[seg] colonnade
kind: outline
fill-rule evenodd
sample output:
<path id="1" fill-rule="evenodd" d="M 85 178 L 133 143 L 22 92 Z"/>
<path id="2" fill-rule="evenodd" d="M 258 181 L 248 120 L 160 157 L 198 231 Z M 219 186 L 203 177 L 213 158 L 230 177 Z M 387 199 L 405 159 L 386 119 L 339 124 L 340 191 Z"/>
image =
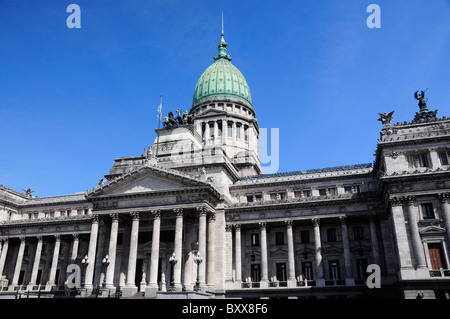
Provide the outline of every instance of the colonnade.
<path id="1" fill-rule="evenodd" d="M 232 263 L 228 263 L 226 271 L 226 278 L 229 282 L 233 281 L 240 283 L 244 281 L 243 278 L 244 267 L 250 266 L 245 263 L 242 256 L 246 253 L 242 251 L 242 226 L 250 224 L 230 224 L 226 227 L 227 253 L 227 260 L 231 260 L 234 255 L 234 268 Z M 294 235 L 295 220 L 284 220 L 287 242 L 287 281 L 288 287 L 295 287 L 297 278 L 300 274 L 296 273 L 296 268 L 297 259 L 295 247 L 296 243 Z M 309 220 L 313 229 L 314 249 L 314 279 L 319 286 L 324 284 L 324 273 L 321 228 L 321 222 L 325 218 L 314 218 Z M 267 287 L 269 280 L 269 261 L 268 254 L 269 246 L 267 232 L 269 221 L 258 222 L 260 242 L 260 252 L 261 274 L 260 283 L 262 287 Z M 344 270 L 346 283 L 350 285 L 354 283 L 354 276 L 352 268 L 352 252 L 351 254 L 347 222 L 347 217 L 343 216 L 339 217 L 342 234 L 343 244 L 343 248 Z M 375 263 L 379 264 L 381 262 L 378 241 L 378 236 L 376 230 L 375 218 L 371 214 L 370 219 L 370 236 L 372 245 L 371 252 Z M 233 267 L 235 272 L 235 278 L 233 278 Z M 232 232 L 234 228 L 234 244 Z M 306 222 L 303 218 L 302 223 Z"/>
<path id="2" fill-rule="evenodd" d="M 175 290 L 182 290 L 183 286 L 182 282 L 183 264 L 185 258 L 185 252 L 190 250 L 183 237 L 184 224 L 183 220 L 186 210 L 182 208 L 178 208 L 168 211 L 155 210 L 150 212 L 153 218 L 152 239 L 150 257 L 150 272 L 147 287 L 158 289 L 158 273 L 160 258 L 160 248 L 161 216 L 175 214 L 175 225 L 174 252 L 179 262 L 174 265 L 173 273 Z M 214 275 L 215 263 L 214 259 L 215 235 L 215 214 L 204 207 L 197 207 L 196 211 L 198 215 L 198 249 L 195 253 L 203 257 L 203 261 L 199 266 L 200 287 L 214 287 Z M 129 240 L 123 240 L 123 244 L 122 251 L 128 251 L 125 285 L 121 288 L 126 290 L 137 291 L 135 280 L 138 250 L 139 222 L 140 212 L 131 212 L 122 214 L 129 215 L 131 220 L 131 230 Z M 84 288 L 91 291 L 94 287 L 94 274 L 96 270 L 96 260 L 98 260 L 99 234 L 99 215 L 93 214 L 86 257 L 83 270 Z M 43 240 L 41 235 L 29 237 L 20 237 L 20 243 L 16 257 L 13 275 L 8 285 L 13 289 L 19 285 L 19 277 L 24 257 L 25 243 L 35 237 L 37 241 L 31 273 L 31 278 L 28 284 L 29 290 L 35 285 L 40 264 Z M 109 241 L 107 251 L 109 263 L 105 270 L 104 281 L 106 288 L 114 290 L 117 277 L 116 266 L 119 229 L 119 213 L 111 213 L 102 217 L 110 217 L 111 223 Z M 50 289 L 56 284 L 55 280 L 60 250 L 61 234 L 52 235 L 54 239 L 53 254 L 46 289 Z M 9 243 L 8 238 L 2 238 L 0 248 L 0 275 L 4 272 Z M 79 247 L 79 235 L 74 233 L 73 238 L 70 262 L 75 262 Z M 65 270 L 60 272 L 66 276 Z"/>

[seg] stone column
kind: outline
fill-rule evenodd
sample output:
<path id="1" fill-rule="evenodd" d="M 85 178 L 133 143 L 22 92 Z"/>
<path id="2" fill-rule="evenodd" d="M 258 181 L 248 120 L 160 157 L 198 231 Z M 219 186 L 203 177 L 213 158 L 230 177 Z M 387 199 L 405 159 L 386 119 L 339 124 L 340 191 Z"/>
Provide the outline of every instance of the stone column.
<path id="1" fill-rule="evenodd" d="M 176 215 L 175 236 L 175 255 L 178 261 L 173 267 L 174 275 L 174 288 L 177 290 L 181 290 L 182 286 L 181 283 L 182 257 L 182 246 L 183 224 L 183 209 L 173 209 Z"/>
<path id="2" fill-rule="evenodd" d="M 109 244 L 108 257 L 110 262 L 108 266 L 106 272 L 105 284 L 107 289 L 114 288 L 114 277 L 116 261 L 117 242 L 119 222 L 119 216 L 116 212 L 110 215 L 111 219 L 111 226 Z"/>
<path id="3" fill-rule="evenodd" d="M 233 279 L 232 271 L 233 267 L 232 261 L 233 257 L 232 234 L 232 225 L 225 225 L 225 277 L 225 281 L 230 283 Z"/>
<path id="4" fill-rule="evenodd" d="M 151 212 L 154 216 L 152 235 L 151 261 L 150 262 L 150 275 L 148 287 L 154 289 L 155 293 L 158 287 L 157 279 L 158 275 L 159 252 L 160 244 L 160 234 L 161 214 L 161 210 L 156 210 Z"/>
<path id="5" fill-rule="evenodd" d="M 214 144 L 219 144 L 218 135 L 218 125 L 217 121 L 214 121 L 213 124 L 213 128 L 214 140 Z"/>
<path id="6" fill-rule="evenodd" d="M 199 279 L 200 285 L 201 287 L 205 286 L 205 265 L 207 261 L 206 250 L 206 216 L 207 212 L 205 207 L 200 207 L 198 208 L 197 208 L 199 215 L 199 228 L 198 249 L 200 254 L 203 258 L 203 262 L 199 264 Z"/>
<path id="7" fill-rule="evenodd" d="M 210 140 L 210 135 L 209 122 L 205 122 L 205 136 L 204 138 L 205 144 L 209 144 Z"/>
<path id="8" fill-rule="evenodd" d="M 126 281 L 126 285 L 125 288 L 129 288 L 127 293 L 123 296 L 129 296 L 134 295 L 137 291 L 137 287 L 135 283 L 136 264 L 138 243 L 139 223 L 139 212 L 132 212 L 130 213 L 132 221 L 129 251 L 128 266 Z"/>
<path id="9" fill-rule="evenodd" d="M 90 238 L 88 252 L 88 263 L 86 267 L 85 280 L 85 288 L 89 290 L 93 289 L 93 278 L 95 265 L 96 249 L 97 244 L 98 232 L 99 218 L 97 214 L 92 217 L 92 222 Z"/>
<path id="10" fill-rule="evenodd" d="M 288 256 L 288 287 L 296 287 L 295 270 L 295 260 L 294 249 L 293 228 L 293 221 L 291 220 L 287 220 L 285 221 L 287 233 Z"/>
<path id="11" fill-rule="evenodd" d="M 242 265 L 241 244 L 241 224 L 236 224 L 234 225 L 235 231 L 235 266 L 236 276 L 235 280 L 239 283 L 239 287 L 240 289 L 240 284 L 242 281 Z"/>
<path id="12" fill-rule="evenodd" d="M 211 213 L 209 216 L 208 225 L 208 232 L 207 259 L 207 274 L 206 280 L 208 287 L 213 288 L 214 286 L 215 261 L 215 213 Z"/>
<path id="13" fill-rule="evenodd" d="M 441 209 L 444 221 L 445 227 L 447 231 L 446 233 L 448 240 L 449 244 L 450 242 L 450 206 L 448 202 L 449 196 L 448 192 L 445 194 L 439 194 L 438 197 L 440 201 L 441 205 Z M 0 274 L 1 276 L 1 272 L 0 270 Z"/>
<path id="14" fill-rule="evenodd" d="M 128 262 L 129 250 L 127 249 L 122 249 L 121 255 L 120 258 L 120 266 L 119 283 L 119 287 L 121 288 L 125 287 L 126 283 L 127 270 L 128 266 Z M 122 247 L 129 247 L 130 243 L 131 231 L 131 225 L 129 222 L 125 222 L 127 223 L 124 223 L 124 231 L 123 236 Z"/>
<path id="15" fill-rule="evenodd" d="M 22 264 L 26 240 L 25 237 L 20 237 L 20 244 L 16 262 L 13 278 L 12 282 L 12 286 L 17 286 L 18 284 L 19 277 Z"/>
<path id="16" fill-rule="evenodd" d="M 407 210 L 410 228 L 411 236 L 413 247 L 414 252 L 416 259 L 416 269 L 426 269 L 426 263 L 423 245 L 419 232 L 416 218 L 414 208 L 414 204 L 415 198 L 413 197 L 406 198 L 407 206 Z"/>
<path id="17" fill-rule="evenodd" d="M 0 258 L 0 279 L 1 279 L 3 275 L 4 265 L 5 267 L 6 256 L 8 251 L 9 241 L 8 243 L 8 238 L 3 238 L 2 240 L 3 244 L 1 253 Z"/>
<path id="18" fill-rule="evenodd" d="M 371 242 L 372 248 L 372 252 L 374 260 L 374 263 L 380 266 L 381 268 L 380 248 L 379 250 L 378 238 L 376 228 L 376 223 L 377 217 L 374 213 L 369 216 L 370 226 Z"/>
<path id="19" fill-rule="evenodd" d="M 29 283 L 29 288 L 32 288 L 32 286 L 36 285 L 36 281 L 39 267 L 42 249 L 42 240 L 43 240 L 42 236 L 37 236 L 37 242 L 33 265 L 30 282 Z"/>
<path id="20" fill-rule="evenodd" d="M 52 260 L 49 278 L 47 285 L 51 287 L 51 286 L 56 284 L 55 277 L 56 277 L 56 273 L 58 262 L 60 247 L 60 237 L 59 235 L 55 235 L 55 242 L 54 247 Z"/>
<path id="21" fill-rule="evenodd" d="M 183 284 L 185 289 L 189 291 L 193 291 L 193 288 L 196 281 L 196 269 L 194 272 L 194 264 L 195 266 L 194 258 L 195 254 L 196 256 L 197 251 L 191 249 L 190 245 L 186 245 L 184 252 L 184 264 L 182 268 L 183 278 Z M 194 235 L 194 225 L 193 219 L 189 219 L 184 221 L 184 230 L 183 237 L 184 235 L 183 241 L 186 243 L 191 243 L 198 239 L 197 238 L 198 233 L 196 231 Z"/>
<path id="22" fill-rule="evenodd" d="M 260 232 L 261 258 L 261 273 L 262 271 L 261 278 L 261 288 L 267 288 L 268 286 L 268 268 L 267 247 L 267 243 L 266 226 L 267 226 L 266 222 L 260 222 L 259 224 L 260 228 Z"/>
<path id="23" fill-rule="evenodd" d="M 314 230 L 315 252 L 315 273 L 316 285 L 319 286 L 324 286 L 324 276 L 323 272 L 322 255 L 321 241 L 320 230 L 320 219 L 316 218 L 312 220 Z"/>
<path id="24" fill-rule="evenodd" d="M 73 236 L 72 250 L 71 257 L 71 263 L 75 263 L 76 257 L 77 259 L 79 244 L 79 234 L 75 234 L 71 235 Z"/>
<path id="25" fill-rule="evenodd" d="M 393 234 L 395 237 L 395 244 L 397 248 L 397 253 L 398 261 L 400 266 L 399 273 L 399 279 L 411 279 L 415 278 L 413 271 L 410 248 L 409 247 L 408 239 L 403 211 L 402 202 L 396 198 L 393 198 L 389 200 L 391 207 L 391 211 L 394 229 Z"/>
<path id="26" fill-rule="evenodd" d="M 222 141 L 221 141 L 224 146 L 226 144 L 227 132 L 228 129 L 227 122 L 226 120 L 222 120 Z"/>
<path id="27" fill-rule="evenodd" d="M 352 273 L 351 254 L 348 234 L 347 219 L 346 215 L 341 217 L 339 217 L 339 218 L 341 222 L 342 233 L 343 243 L 344 259 L 345 273 L 345 278 L 346 284 L 347 286 L 354 285 L 355 281 Z"/>

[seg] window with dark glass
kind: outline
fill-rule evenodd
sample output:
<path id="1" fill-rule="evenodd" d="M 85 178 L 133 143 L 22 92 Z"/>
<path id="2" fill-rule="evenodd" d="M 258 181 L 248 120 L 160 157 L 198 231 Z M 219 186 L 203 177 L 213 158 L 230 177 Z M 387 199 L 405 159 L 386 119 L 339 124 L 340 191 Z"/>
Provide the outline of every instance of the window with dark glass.
<path id="1" fill-rule="evenodd" d="M 213 138 L 214 136 L 214 124 L 215 123 L 212 122 L 208 123 L 209 127 L 209 134 L 210 136 L 208 137 Z"/>
<path id="2" fill-rule="evenodd" d="M 202 123 L 201 128 L 201 134 L 202 138 L 205 138 L 206 127 L 206 123 Z"/>
<path id="3" fill-rule="evenodd" d="M 279 245 L 283 245 L 284 243 L 284 232 L 276 232 L 275 234 L 276 244 Z"/>
<path id="4" fill-rule="evenodd" d="M 255 233 L 253 234 L 251 234 L 251 246 L 259 246 L 259 234 Z"/>
<path id="5" fill-rule="evenodd" d="M 217 123 L 218 127 L 218 137 L 221 137 L 222 135 L 222 130 L 223 130 L 222 126 L 222 122 L 220 121 Z"/>
<path id="6" fill-rule="evenodd" d="M 329 263 L 329 275 L 331 280 L 336 280 L 340 278 L 339 263 L 339 261 L 337 260 L 330 260 Z"/>
<path id="7" fill-rule="evenodd" d="M 309 230 L 301 230 L 300 234 L 301 238 L 301 243 L 310 243 L 310 239 Z"/>
<path id="8" fill-rule="evenodd" d="M 366 273 L 368 262 L 367 264 L 367 259 L 358 259 L 356 260 L 357 272 L 357 278 L 360 279 L 366 279 L 367 277 L 367 271 Z"/>
<path id="9" fill-rule="evenodd" d="M 354 239 L 357 240 L 363 239 L 364 235 L 363 237 L 363 227 L 359 226 L 357 226 L 353 228 L 354 234 Z"/>
<path id="10" fill-rule="evenodd" d="M 450 151 L 443 151 L 445 152 L 440 152 L 438 153 L 441 163 L 441 165 L 449 165 L 449 163 Z"/>
<path id="11" fill-rule="evenodd" d="M 425 219 L 433 219 L 435 218 L 432 204 L 430 203 L 423 203 L 425 204 L 421 204 L 421 207 L 424 220 Z"/>
<path id="12" fill-rule="evenodd" d="M 313 279 L 312 263 L 310 262 L 303 262 L 302 265 L 303 272 L 302 275 L 308 280 L 313 280 L 314 278 Z"/>
<path id="13" fill-rule="evenodd" d="M 330 242 L 335 242 L 337 240 L 336 235 L 336 229 L 334 228 L 328 228 L 327 231 L 327 240 Z"/>

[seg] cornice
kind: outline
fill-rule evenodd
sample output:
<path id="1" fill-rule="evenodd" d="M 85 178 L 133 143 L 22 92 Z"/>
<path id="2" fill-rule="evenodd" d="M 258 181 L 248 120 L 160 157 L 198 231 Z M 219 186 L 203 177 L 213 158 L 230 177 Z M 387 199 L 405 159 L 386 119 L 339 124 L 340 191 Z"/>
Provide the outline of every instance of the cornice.
<path id="1" fill-rule="evenodd" d="M 67 216 L 30 219 L 17 220 L 3 221 L 0 222 L 0 228 L 7 228 L 28 227 L 44 226 L 59 225 L 76 224 L 83 223 L 88 223 L 92 220 L 93 216 L 91 215 L 80 215 L 78 216 Z"/>
<path id="2" fill-rule="evenodd" d="M 370 178 L 374 178 L 372 170 L 371 172 L 353 173 L 355 172 L 345 175 L 325 176 L 309 177 L 305 175 L 294 176 L 289 179 L 265 182 L 264 181 L 242 184 L 235 184 L 230 187 L 230 191 L 242 189 L 250 189 L 263 187 L 284 186 L 303 184 L 308 184 L 312 183 L 333 181 L 346 180 L 350 180 Z"/>
<path id="3" fill-rule="evenodd" d="M 144 198 L 162 196 L 170 195 L 175 196 L 181 194 L 188 194 L 204 192 L 209 193 L 215 197 L 220 198 L 220 193 L 213 187 L 200 186 L 198 187 L 194 187 L 173 189 L 169 190 L 157 191 L 152 191 L 135 193 L 123 194 L 114 194 L 98 195 L 87 198 L 89 202 L 97 202 L 107 200 L 120 200 L 129 199 Z"/>
<path id="4" fill-rule="evenodd" d="M 329 196 L 320 196 L 309 198 L 289 199 L 274 201 L 266 201 L 246 203 L 232 204 L 226 207 L 225 208 L 226 213 L 240 212 L 245 211 L 278 210 L 300 208 L 310 208 L 322 206 L 335 206 L 352 204 L 363 203 L 372 203 L 374 202 L 381 203 L 381 200 L 377 192 L 366 192 L 368 193 L 350 194 L 344 194 Z"/>

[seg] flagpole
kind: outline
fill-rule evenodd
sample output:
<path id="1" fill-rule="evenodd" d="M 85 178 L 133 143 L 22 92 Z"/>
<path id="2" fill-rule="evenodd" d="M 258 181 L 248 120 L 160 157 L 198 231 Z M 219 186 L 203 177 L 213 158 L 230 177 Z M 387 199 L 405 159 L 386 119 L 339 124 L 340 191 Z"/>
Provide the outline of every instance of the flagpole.
<path id="1" fill-rule="evenodd" d="M 160 106 L 158 112 L 158 123 L 157 140 L 156 153 L 156 157 L 158 156 L 159 142 L 159 133 L 161 118 L 162 102 L 162 94 L 160 97 Z"/>

